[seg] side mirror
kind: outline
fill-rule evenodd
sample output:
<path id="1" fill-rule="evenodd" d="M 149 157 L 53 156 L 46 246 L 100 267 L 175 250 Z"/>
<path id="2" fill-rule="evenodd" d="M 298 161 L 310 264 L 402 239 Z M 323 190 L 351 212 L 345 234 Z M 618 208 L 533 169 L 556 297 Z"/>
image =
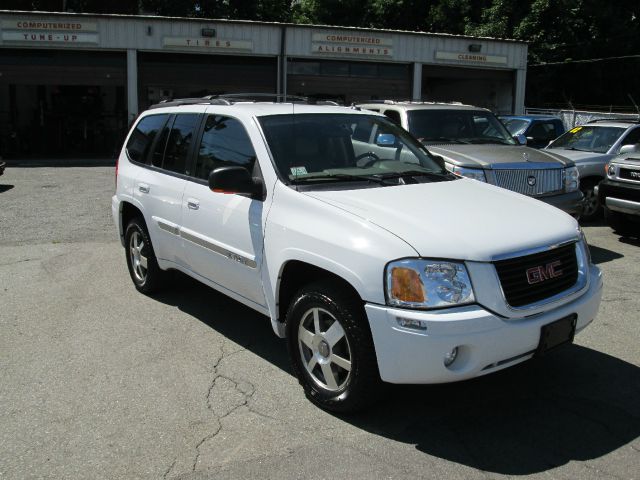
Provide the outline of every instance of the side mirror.
<path id="1" fill-rule="evenodd" d="M 640 151 L 640 144 L 630 144 L 628 145 L 624 145 L 620 148 L 619 153 L 620 154 L 624 154 L 635 153 Z"/>
<path id="2" fill-rule="evenodd" d="M 444 169 L 446 168 L 445 163 L 445 161 L 443 157 L 438 155 L 433 155 L 432 157 L 441 168 Z"/>
<path id="3" fill-rule="evenodd" d="M 395 146 L 396 144 L 396 139 L 395 135 L 391 134 L 379 134 L 376 138 L 376 145 L 380 146 L 391 147 Z"/>
<path id="4" fill-rule="evenodd" d="M 264 190 L 262 180 L 252 177 L 250 173 L 246 168 L 237 166 L 231 166 L 217 168 L 210 173 L 209 178 L 209 188 L 214 192 L 218 193 L 247 195 L 252 198 L 262 200 L 264 197 Z"/>
<path id="5" fill-rule="evenodd" d="M 527 138 L 526 136 L 522 134 L 519 134 L 512 137 L 517 141 L 517 143 L 520 145 L 526 145 L 527 143 Z"/>

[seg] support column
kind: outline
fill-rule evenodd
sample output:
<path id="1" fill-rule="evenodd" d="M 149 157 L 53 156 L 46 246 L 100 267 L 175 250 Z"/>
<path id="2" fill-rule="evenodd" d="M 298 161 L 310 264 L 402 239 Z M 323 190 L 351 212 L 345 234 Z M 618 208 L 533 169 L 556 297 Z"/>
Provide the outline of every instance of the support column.
<path id="1" fill-rule="evenodd" d="M 127 49 L 127 96 L 128 118 L 128 124 L 131 124 L 138 114 L 138 77 L 137 54 L 137 50 L 133 49 Z"/>
<path id="2" fill-rule="evenodd" d="M 413 63 L 413 77 L 412 100 L 414 101 L 422 101 L 422 63 Z"/>
<path id="3" fill-rule="evenodd" d="M 526 69 L 517 69 L 515 77 L 515 90 L 513 110 L 514 110 L 514 114 L 524 114 L 525 99 L 526 77 Z"/>

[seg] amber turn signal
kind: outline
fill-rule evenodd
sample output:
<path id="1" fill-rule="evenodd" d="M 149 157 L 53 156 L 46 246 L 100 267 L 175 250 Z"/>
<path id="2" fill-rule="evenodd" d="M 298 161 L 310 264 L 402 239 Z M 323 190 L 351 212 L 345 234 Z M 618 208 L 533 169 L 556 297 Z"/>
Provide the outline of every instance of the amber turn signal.
<path id="1" fill-rule="evenodd" d="M 393 268 L 391 273 L 392 279 L 392 288 L 391 293 L 394 299 L 405 302 L 424 302 L 425 298 L 423 284 L 417 271 L 410 268 L 397 267 Z"/>

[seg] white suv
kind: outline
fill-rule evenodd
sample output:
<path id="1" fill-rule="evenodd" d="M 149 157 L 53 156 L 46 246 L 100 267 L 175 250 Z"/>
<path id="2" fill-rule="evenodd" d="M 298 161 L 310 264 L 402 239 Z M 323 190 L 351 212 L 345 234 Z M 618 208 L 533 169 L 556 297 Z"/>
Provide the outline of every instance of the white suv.
<path id="1" fill-rule="evenodd" d="M 166 270 L 179 270 L 269 317 L 276 335 L 286 337 L 293 367 L 308 397 L 320 407 L 336 411 L 356 410 L 373 399 L 380 383 L 434 383 L 458 381 L 501 370 L 569 341 L 595 318 L 602 293 L 601 272 L 590 261 L 588 247 L 575 220 L 559 210 L 525 196 L 450 173 L 413 137 L 382 115 L 343 107 L 244 101 L 216 98 L 169 102 L 142 113 L 127 138 L 117 166 L 117 188 L 112 200 L 113 214 L 135 288 L 147 294 L 162 286 Z"/>

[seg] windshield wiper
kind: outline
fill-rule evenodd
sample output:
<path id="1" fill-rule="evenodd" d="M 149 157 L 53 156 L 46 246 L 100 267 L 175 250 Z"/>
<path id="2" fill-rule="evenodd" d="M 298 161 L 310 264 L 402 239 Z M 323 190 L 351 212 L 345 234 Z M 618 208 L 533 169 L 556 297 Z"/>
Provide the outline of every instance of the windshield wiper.
<path id="1" fill-rule="evenodd" d="M 422 137 L 421 142 L 425 143 L 434 142 L 445 142 L 450 143 L 465 144 L 469 144 L 469 142 L 458 139 L 455 139 L 447 137 L 431 137 L 429 138 L 423 138 Z"/>
<path id="2" fill-rule="evenodd" d="M 470 140 L 470 143 L 477 144 L 494 144 L 509 145 L 513 145 L 513 144 L 501 139 L 495 138 L 474 138 Z"/>
<path id="3" fill-rule="evenodd" d="M 328 180 L 357 181 L 368 181 L 384 185 L 388 184 L 385 179 L 379 176 L 369 175 L 359 175 L 335 173 L 329 174 L 313 175 L 291 179 L 291 184 L 298 184 L 316 180 Z"/>
<path id="4" fill-rule="evenodd" d="M 377 175 L 383 179 L 390 179 L 421 176 L 427 177 L 438 180 L 443 180 L 451 178 L 451 174 L 448 172 L 438 172 L 415 170 L 406 170 L 408 171 L 396 172 L 388 173 Z"/>

